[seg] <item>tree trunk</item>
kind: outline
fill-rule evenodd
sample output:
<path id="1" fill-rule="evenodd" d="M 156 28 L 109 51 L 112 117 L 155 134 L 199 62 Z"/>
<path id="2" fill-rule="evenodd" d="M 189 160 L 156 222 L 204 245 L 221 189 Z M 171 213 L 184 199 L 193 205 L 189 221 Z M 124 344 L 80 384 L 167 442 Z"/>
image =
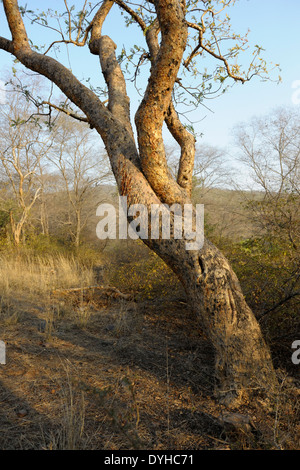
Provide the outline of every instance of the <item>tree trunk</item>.
<path id="1" fill-rule="evenodd" d="M 238 280 L 228 261 L 224 256 L 209 240 L 205 239 L 203 247 L 198 251 L 186 251 L 186 244 L 189 240 L 183 238 L 166 240 L 143 240 L 147 246 L 163 259 L 179 278 L 186 292 L 188 302 L 199 319 L 200 326 L 213 347 L 215 355 L 215 389 L 216 395 L 221 402 L 227 405 L 236 406 L 248 400 L 260 391 L 264 394 L 275 392 L 277 381 L 269 349 L 264 340 L 258 323 L 253 313 L 246 302 Z M 158 204 L 157 200 L 146 181 L 138 181 L 135 166 L 128 169 L 124 164 L 122 183 L 120 193 L 128 197 L 128 204 L 145 204 L 150 212 L 152 204 Z M 131 184 L 130 189 L 126 182 L 129 180 Z M 171 220 L 171 234 L 173 225 Z M 149 221 L 149 234 L 151 230 Z"/>
<path id="2" fill-rule="evenodd" d="M 75 233 L 74 244 L 76 248 L 79 248 L 80 244 L 81 230 L 81 214 L 80 210 L 77 210 L 76 213 L 76 224 Z"/>
<path id="3" fill-rule="evenodd" d="M 213 244 L 206 240 L 202 249 L 197 253 L 190 253 L 181 247 L 181 243 L 171 243 L 168 247 L 158 244 L 152 247 L 158 255 L 162 257 L 176 274 L 182 283 L 187 294 L 187 298 L 200 321 L 201 326 L 205 334 L 212 344 L 215 352 L 215 390 L 218 397 L 223 403 L 237 405 L 250 397 L 259 390 L 263 392 L 274 392 L 276 387 L 276 378 L 269 350 L 262 336 L 260 328 L 254 315 L 244 299 L 238 280 L 225 257 Z M 199 277 L 199 268 L 197 264 L 197 256 L 199 259 L 201 272 Z"/>
<path id="4" fill-rule="evenodd" d="M 21 235 L 22 231 L 23 225 L 22 221 L 15 223 L 15 222 L 12 211 L 10 213 L 10 223 L 13 241 L 15 246 L 19 246 L 20 244 Z"/>
<path id="5" fill-rule="evenodd" d="M 45 203 L 43 192 L 42 195 L 40 209 L 40 223 L 42 231 L 42 234 L 48 237 L 49 237 L 49 225 L 48 216 L 46 208 L 46 201 Z"/>

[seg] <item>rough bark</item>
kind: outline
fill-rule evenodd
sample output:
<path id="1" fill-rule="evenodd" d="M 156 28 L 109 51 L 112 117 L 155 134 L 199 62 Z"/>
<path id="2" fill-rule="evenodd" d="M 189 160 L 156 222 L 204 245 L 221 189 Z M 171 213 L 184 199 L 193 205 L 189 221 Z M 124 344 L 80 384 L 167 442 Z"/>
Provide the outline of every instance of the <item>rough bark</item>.
<path id="1" fill-rule="evenodd" d="M 91 126 L 98 131 L 106 147 L 118 186 L 120 194 L 128 196 L 128 204 L 141 203 L 147 205 L 165 203 L 169 204 L 189 202 L 193 164 L 194 141 L 180 123 L 171 101 L 173 87 L 178 73 L 186 43 L 187 29 L 184 17 L 184 3 L 177 0 L 154 0 L 158 21 L 147 35 L 148 44 L 153 61 L 146 93 L 135 118 L 138 136 L 138 150 L 135 143 L 129 113 L 129 99 L 126 93 L 125 81 L 114 55 L 115 46 L 109 37 L 101 35 L 102 24 L 112 5 L 113 0 L 105 0 L 97 13 L 91 26 L 90 51 L 99 56 L 102 71 L 108 85 L 109 103 L 107 108 L 92 92 L 76 79 L 68 69 L 54 59 L 31 50 L 16 0 L 3 0 L 5 11 L 12 35 L 12 42 L 0 37 L 0 47 L 16 56 L 26 67 L 45 76 L 55 83 L 75 105 L 84 112 Z M 144 240 L 173 270 L 181 281 L 194 310 L 199 317 L 203 330 L 214 346 L 216 361 L 216 389 L 220 397 L 228 403 L 238 403 L 240 399 L 258 388 L 268 390 L 277 384 L 269 351 L 264 341 L 258 324 L 252 312 L 246 303 L 238 281 L 228 262 L 219 250 L 207 240 L 200 251 L 186 251 L 185 240 L 160 240 Z M 167 166 L 162 136 L 162 127 L 164 120 L 182 148 L 181 163 L 177 183 L 172 177 Z M 161 34 L 161 45 L 157 44 L 157 32 L 160 28 Z"/>
<path id="2" fill-rule="evenodd" d="M 184 189 L 188 197 L 191 197 L 192 189 L 192 179 L 194 166 L 195 148 L 195 138 L 183 125 L 180 120 L 173 104 L 171 100 L 165 116 L 165 122 L 170 132 L 181 148 L 181 154 L 179 162 L 179 167 L 177 179 L 178 185 Z M 158 39 L 158 34 L 160 30 L 158 20 L 156 20 L 150 28 L 146 28 L 146 25 L 140 25 L 145 35 L 151 59 L 151 63 L 155 65 L 160 49 Z"/>
<path id="3" fill-rule="evenodd" d="M 184 14 L 179 1 L 167 0 L 163 3 L 156 2 L 157 15 L 162 37 L 161 45 L 155 57 L 145 94 L 135 117 L 142 170 L 151 186 L 162 201 L 168 204 L 177 203 L 183 203 L 186 199 L 186 192 L 175 182 L 167 165 L 162 134 L 162 128 L 170 105 L 173 87 L 178 74 L 183 52 L 185 48 L 187 39 L 187 28 L 185 22 Z"/>
<path id="4" fill-rule="evenodd" d="M 200 325 L 214 346 L 216 369 L 216 392 L 222 402 L 236 404 L 248 399 L 256 390 L 275 391 L 276 379 L 269 350 L 262 336 L 260 328 L 251 310 L 244 299 L 238 279 L 224 256 L 213 244 L 206 240 L 204 246 L 198 253 L 190 254 L 178 243 L 165 247 L 163 254 L 161 243 L 158 249 L 154 248 L 172 268 L 181 281 L 193 308 L 200 319 Z M 196 259 L 198 254 L 202 270 L 197 280 L 195 278 L 198 274 Z"/>

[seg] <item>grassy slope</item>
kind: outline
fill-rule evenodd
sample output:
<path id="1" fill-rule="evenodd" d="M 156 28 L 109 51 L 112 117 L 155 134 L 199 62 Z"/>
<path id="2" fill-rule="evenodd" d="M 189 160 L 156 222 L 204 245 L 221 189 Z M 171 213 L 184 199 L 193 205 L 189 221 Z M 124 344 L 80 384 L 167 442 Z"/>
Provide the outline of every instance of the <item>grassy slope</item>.
<path id="1" fill-rule="evenodd" d="M 280 372 L 282 387 L 279 395 L 269 402 L 245 403 L 237 412 L 251 416 L 254 432 L 234 431 L 224 424 L 223 418 L 224 409 L 214 399 L 213 355 L 208 343 L 186 303 L 184 295 L 178 282 L 158 258 L 148 252 L 140 243 L 124 242 L 124 245 L 110 246 L 100 255 L 94 254 L 93 262 L 83 263 L 84 255 L 76 258 L 65 254 L 45 254 L 38 256 L 27 251 L 16 254 L 0 254 L 0 338 L 7 343 L 7 365 L 0 365 L 0 449 L 195 449 L 300 449 L 299 406 L 299 390 L 296 382 L 284 371 Z M 237 194 L 210 192 L 210 202 L 215 211 L 210 210 L 210 222 L 219 224 L 222 219 L 226 222 L 225 232 L 232 228 L 229 206 L 238 208 Z M 132 292 L 136 301 L 127 301 L 109 296 L 99 289 L 83 290 L 87 286 L 103 283 L 117 286 L 122 292 Z M 104 265 L 107 269 L 100 280 L 96 266 Z M 217 196 L 224 198 L 223 206 L 217 202 Z M 77 286 L 79 291 L 68 291 Z"/>

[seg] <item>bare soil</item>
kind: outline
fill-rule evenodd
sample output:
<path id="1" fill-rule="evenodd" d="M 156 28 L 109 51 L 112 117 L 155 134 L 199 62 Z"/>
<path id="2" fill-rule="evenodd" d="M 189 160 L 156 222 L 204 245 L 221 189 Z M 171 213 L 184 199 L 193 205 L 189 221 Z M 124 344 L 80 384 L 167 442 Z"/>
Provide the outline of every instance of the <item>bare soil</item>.
<path id="1" fill-rule="evenodd" d="M 134 302 L 104 297 L 95 291 L 86 295 L 74 292 L 63 296 L 56 295 L 51 299 L 40 299 L 34 302 L 27 299 L 17 300 L 9 307 L 14 314 L 5 323 L 0 336 L 7 344 L 7 365 L 0 365 L 0 449 L 133 449 L 160 450 L 171 449 L 186 450 L 223 449 L 259 449 L 300 448 L 299 407 L 295 406 L 299 398 L 299 390 L 289 385 L 276 405 L 267 402 L 247 403 L 236 412 L 251 418 L 251 433 L 228 427 L 222 418 L 227 411 L 214 398 L 214 359 L 212 350 L 183 297 Z"/>

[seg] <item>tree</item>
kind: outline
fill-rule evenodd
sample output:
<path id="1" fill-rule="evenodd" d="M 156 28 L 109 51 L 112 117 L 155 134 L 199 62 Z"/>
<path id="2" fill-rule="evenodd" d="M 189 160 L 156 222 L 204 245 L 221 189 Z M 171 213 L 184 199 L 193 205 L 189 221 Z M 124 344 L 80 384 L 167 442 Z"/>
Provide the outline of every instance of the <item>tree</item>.
<path id="1" fill-rule="evenodd" d="M 33 110 L 32 103 L 24 98 L 19 92 L 11 92 L 9 101 L 6 105 L 2 105 L 0 109 L 1 134 L 0 143 L 0 159 L 3 176 L 3 182 L 6 187 L 6 200 L 2 209 L 9 214 L 10 226 L 14 243 L 15 245 L 19 245 L 21 240 L 21 236 L 25 234 L 25 227 L 28 222 L 31 212 L 38 199 L 41 190 L 41 186 L 38 177 L 39 169 L 41 165 L 41 161 L 45 156 L 52 143 L 46 138 L 41 127 L 31 120 Z"/>
<path id="2" fill-rule="evenodd" d="M 139 1 L 138 5 L 122 0 L 103 0 L 100 7 L 90 1 L 88 12 L 85 1 L 82 9 L 77 13 L 65 3 L 66 7 L 63 18 L 67 18 L 67 33 L 60 32 L 60 37 L 41 53 L 31 45 L 23 20 L 23 16 L 30 15 L 34 24 L 41 23 L 49 26 L 44 14 L 36 14 L 18 6 L 17 0 L 3 0 L 5 14 L 11 33 L 12 39 L 0 38 L 0 48 L 12 54 L 26 67 L 46 77 L 55 84 L 83 114 L 72 111 L 74 117 L 85 121 L 99 133 L 105 145 L 120 194 L 127 197 L 128 206 L 138 203 L 145 204 L 151 213 L 151 204 L 190 204 L 195 147 L 195 138 L 181 122 L 172 99 L 177 90 L 181 91 L 180 67 L 197 76 L 197 61 L 205 54 L 217 61 L 215 74 L 202 73 L 201 84 L 194 88 L 185 87 L 197 104 L 202 99 L 205 92 L 212 93 L 213 83 L 217 83 L 217 89 L 222 90 L 228 79 L 244 83 L 254 75 L 264 75 L 266 71 L 264 60 L 255 61 L 261 50 L 258 45 L 248 71 L 243 74 L 236 62 L 236 57 L 246 44 L 245 38 L 232 34 L 229 27 L 229 17 L 222 12 L 233 1 L 159 0 Z M 236 276 L 224 255 L 207 238 L 201 250 L 186 250 L 186 238 L 180 239 L 145 239 L 145 243 L 161 257 L 173 270 L 184 286 L 187 296 L 215 350 L 216 364 L 216 389 L 221 399 L 228 403 L 238 403 L 241 398 L 257 388 L 268 390 L 277 384 L 269 350 L 262 336 L 258 323 L 245 300 Z M 136 74 L 143 61 L 149 60 L 150 67 L 149 78 L 143 98 L 135 115 L 136 143 L 130 113 L 130 101 L 123 72 L 115 53 L 116 46 L 110 37 L 102 34 L 102 26 L 115 3 L 126 15 L 128 24 L 134 22 L 141 30 L 147 49 L 139 48 L 135 49 L 141 55 L 137 65 Z M 77 79 L 67 66 L 52 57 L 51 52 L 58 43 L 72 44 L 81 47 L 88 45 L 90 53 L 99 57 L 101 69 L 107 86 L 108 104 L 101 101 L 93 89 L 87 87 Z M 181 149 L 177 181 L 171 176 L 166 160 L 162 130 L 164 122 Z M 221 52 L 224 43 L 230 39 L 236 43 L 225 53 Z M 90 20 L 92 10 L 94 15 Z"/>
<path id="3" fill-rule="evenodd" d="M 211 188 L 222 187 L 230 180 L 230 174 L 224 161 L 224 151 L 216 147 L 210 145 L 206 145 L 196 150 L 195 156 L 194 179 L 194 191 L 198 197 L 201 197 L 209 191 Z"/>
<path id="4" fill-rule="evenodd" d="M 291 247 L 296 251 L 299 244 L 299 201 L 300 191 L 299 187 L 300 173 L 300 118 L 299 113 L 288 109 L 279 108 L 270 115 L 259 118 L 253 118 L 251 122 L 242 124 L 236 127 L 235 131 L 236 143 L 240 151 L 240 161 L 244 163 L 250 171 L 252 186 L 263 193 L 263 200 L 252 206 L 257 222 L 264 231 L 284 237 L 291 243 Z"/>
<path id="5" fill-rule="evenodd" d="M 40 189 L 39 200 L 39 219 L 41 230 L 42 235 L 49 237 L 49 224 L 48 213 L 46 204 L 47 182 L 48 184 L 49 175 L 47 174 L 44 162 L 39 162 L 39 168 L 38 177 Z"/>
<path id="6" fill-rule="evenodd" d="M 275 297 L 265 310 L 264 314 L 274 311 L 285 303 L 294 299 L 300 295 L 300 260 L 299 256 L 300 232 L 300 116 L 298 111 L 285 108 L 278 108 L 269 115 L 260 118 L 255 117 L 248 123 L 243 123 L 236 127 L 234 133 L 237 146 L 239 150 L 239 159 L 246 166 L 251 179 L 251 185 L 255 192 L 244 192 L 245 204 L 260 236 L 267 246 L 269 253 L 274 248 L 281 254 L 280 263 L 284 260 L 280 270 L 280 282 Z"/>
<path id="7" fill-rule="evenodd" d="M 93 133 L 86 125 L 76 122 L 69 117 L 61 115 L 55 124 L 53 134 L 54 143 L 52 148 L 47 157 L 52 164 L 57 168 L 62 179 L 67 194 L 69 205 L 69 216 L 67 222 L 69 225 L 71 236 L 75 246 L 79 248 L 82 232 L 88 221 L 91 214 L 89 210 L 84 212 L 92 190 L 96 183 L 103 184 L 109 179 L 110 173 L 107 160 L 105 154 L 100 151 L 95 144 Z"/>

